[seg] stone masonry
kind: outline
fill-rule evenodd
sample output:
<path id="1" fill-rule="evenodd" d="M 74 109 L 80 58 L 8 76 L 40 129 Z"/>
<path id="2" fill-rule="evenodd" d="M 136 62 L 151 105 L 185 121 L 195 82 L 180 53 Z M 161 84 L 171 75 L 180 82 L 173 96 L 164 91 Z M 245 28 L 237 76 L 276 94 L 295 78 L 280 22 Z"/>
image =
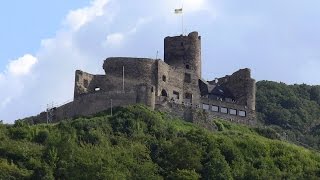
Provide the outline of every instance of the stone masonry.
<path id="1" fill-rule="evenodd" d="M 201 76 L 201 38 L 197 32 L 192 32 L 186 36 L 182 35 L 173 37 L 166 37 L 164 40 L 164 60 L 143 58 L 117 57 L 108 58 L 104 61 L 103 68 L 105 71 L 105 75 L 94 75 L 78 70 L 75 73 L 74 101 L 62 106 L 53 108 L 36 116 L 27 119 L 33 123 L 46 122 L 48 118 L 51 122 L 56 122 L 68 118 L 79 116 L 88 116 L 108 109 L 112 106 L 125 106 L 133 104 L 143 104 L 157 110 L 168 112 L 173 115 L 181 117 L 188 121 L 196 122 L 198 112 L 208 119 L 219 118 L 241 123 L 250 124 L 255 124 L 255 93 L 256 91 L 255 80 L 251 78 L 251 73 L 250 69 L 242 69 L 230 75 L 210 81 L 203 80 Z"/>

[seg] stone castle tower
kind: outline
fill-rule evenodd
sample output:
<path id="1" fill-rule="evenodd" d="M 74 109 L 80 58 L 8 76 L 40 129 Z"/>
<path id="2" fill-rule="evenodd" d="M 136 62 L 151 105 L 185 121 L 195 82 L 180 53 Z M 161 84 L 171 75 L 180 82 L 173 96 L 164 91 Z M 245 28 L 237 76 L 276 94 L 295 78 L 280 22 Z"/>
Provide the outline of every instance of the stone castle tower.
<path id="1" fill-rule="evenodd" d="M 188 35 L 189 36 L 184 36 L 166 37 L 164 40 L 164 62 L 173 67 L 184 68 L 189 72 L 192 72 L 192 76 L 196 76 L 193 78 L 197 78 L 200 79 L 201 77 L 201 37 L 200 35 L 199 37 L 197 32 L 193 32 Z"/>
<path id="2" fill-rule="evenodd" d="M 96 75 L 77 70 L 75 74 L 74 101 L 59 107 L 50 110 L 51 118 L 54 121 L 77 116 L 84 116 L 91 115 L 98 112 L 107 110 L 112 106 L 125 106 L 133 104 L 143 104 L 156 110 L 165 111 L 190 121 L 198 120 L 197 116 L 199 111 L 204 112 L 208 120 L 215 117 L 243 123 L 250 124 L 255 124 L 255 80 L 251 78 L 251 73 L 250 69 L 242 69 L 230 75 L 210 81 L 203 80 L 201 74 L 201 36 L 196 32 L 192 32 L 187 35 L 168 37 L 164 38 L 164 60 L 156 59 L 124 57 L 111 57 L 106 59 L 103 64 L 105 75 Z M 39 115 L 31 118 L 33 122 L 40 122 L 48 117 L 48 113 L 44 112 Z"/>

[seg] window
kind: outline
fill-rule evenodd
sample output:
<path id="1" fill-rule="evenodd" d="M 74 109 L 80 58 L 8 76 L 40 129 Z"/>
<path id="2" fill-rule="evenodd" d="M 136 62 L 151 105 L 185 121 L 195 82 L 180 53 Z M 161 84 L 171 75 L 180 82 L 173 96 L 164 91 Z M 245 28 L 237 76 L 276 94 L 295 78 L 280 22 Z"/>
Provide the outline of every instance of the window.
<path id="1" fill-rule="evenodd" d="M 185 73 L 185 75 L 184 82 L 189 83 L 191 83 L 191 75 L 189 73 Z"/>
<path id="2" fill-rule="evenodd" d="M 101 88 L 100 87 L 96 87 L 94 90 L 96 91 L 94 92 L 97 92 L 101 90 Z"/>
<path id="3" fill-rule="evenodd" d="M 163 89 L 161 92 L 161 96 L 167 97 L 168 96 L 166 91 Z"/>
<path id="4" fill-rule="evenodd" d="M 228 112 L 232 115 L 237 115 L 237 110 L 233 109 L 230 109 L 230 112 Z"/>
<path id="5" fill-rule="evenodd" d="M 220 112 L 226 114 L 228 113 L 228 108 L 222 107 L 221 106 Z"/>
<path id="6" fill-rule="evenodd" d="M 182 46 L 184 46 L 184 43 L 182 42 L 179 44 Z"/>
<path id="7" fill-rule="evenodd" d="M 205 110 L 209 110 L 209 105 L 207 104 L 202 104 L 202 108 Z"/>
<path id="8" fill-rule="evenodd" d="M 87 88 L 89 84 L 88 82 L 89 81 L 85 79 L 83 82 L 85 88 Z"/>
<path id="9" fill-rule="evenodd" d="M 188 63 L 186 66 L 186 69 L 190 69 L 190 65 Z"/>
<path id="10" fill-rule="evenodd" d="M 190 93 L 185 93 L 185 99 L 192 99 L 192 94 Z"/>
<path id="11" fill-rule="evenodd" d="M 218 112 L 219 110 L 219 106 L 212 105 L 212 106 L 211 110 L 215 112 Z"/>
<path id="12" fill-rule="evenodd" d="M 151 92 L 154 92 L 154 90 L 152 86 L 151 88 Z"/>
<path id="13" fill-rule="evenodd" d="M 192 94 L 190 93 L 185 93 L 184 97 L 184 101 L 187 103 L 192 103 Z"/>
<path id="14" fill-rule="evenodd" d="M 166 81 L 166 76 L 164 75 L 163 74 L 162 79 L 165 83 Z"/>
<path id="15" fill-rule="evenodd" d="M 246 117 L 246 111 L 241 111 L 240 109 L 239 114 L 239 116 L 244 117 Z"/>
<path id="16" fill-rule="evenodd" d="M 173 98 L 175 99 L 179 99 L 179 92 L 175 91 L 173 91 Z"/>

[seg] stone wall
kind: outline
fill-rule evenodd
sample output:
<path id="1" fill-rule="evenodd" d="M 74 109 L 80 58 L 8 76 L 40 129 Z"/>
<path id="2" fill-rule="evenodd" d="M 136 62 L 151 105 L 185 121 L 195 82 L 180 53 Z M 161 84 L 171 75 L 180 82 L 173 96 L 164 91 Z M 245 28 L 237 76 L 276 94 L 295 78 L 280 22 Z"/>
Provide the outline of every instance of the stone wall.
<path id="1" fill-rule="evenodd" d="M 123 66 L 124 68 L 124 77 L 128 80 L 142 83 L 155 84 L 156 80 L 156 61 L 152 59 L 144 58 L 137 58 L 117 57 L 113 57 L 111 58 L 107 58 L 104 62 L 103 67 L 105 71 L 105 75 L 108 77 L 117 77 L 122 79 L 123 71 Z"/>
<path id="2" fill-rule="evenodd" d="M 80 70 L 76 70 L 75 75 L 75 84 L 74 93 L 74 97 L 77 97 L 82 94 L 86 94 L 89 93 L 88 87 L 94 77 L 94 75 L 84 72 Z"/>
<path id="3" fill-rule="evenodd" d="M 236 103 L 242 105 L 247 106 L 250 110 L 255 110 L 255 99 L 256 89 L 255 80 L 251 78 L 251 70 L 249 69 L 240 69 L 240 70 L 234 73 L 230 76 L 226 76 L 222 78 L 218 78 L 218 82 L 213 81 L 209 82 L 210 84 L 224 86 L 230 90 L 231 92 L 235 97 Z"/>
<path id="4" fill-rule="evenodd" d="M 111 106 L 111 102 L 113 107 L 122 106 L 126 106 L 135 104 L 140 103 L 149 106 L 154 106 L 154 99 L 151 98 L 152 94 L 150 86 L 141 85 L 141 86 L 136 87 L 136 90 L 124 92 L 120 91 L 108 92 L 99 92 L 91 94 L 86 94 L 74 99 L 74 101 L 59 107 L 54 107 L 52 111 L 53 117 L 52 122 L 57 122 L 61 120 L 76 117 L 83 116 L 87 116 L 103 111 L 108 110 Z M 26 121 L 33 123 L 43 123 L 47 122 L 47 113 L 42 111 L 39 115 L 27 118 Z"/>
<path id="5" fill-rule="evenodd" d="M 198 36 L 198 32 L 193 32 L 188 35 L 189 36 L 184 36 L 166 37 L 164 40 L 164 61 L 169 65 L 174 67 L 187 68 L 194 71 L 198 79 L 202 78 L 201 77 L 201 38 L 202 37 Z"/>
<path id="6" fill-rule="evenodd" d="M 207 82 L 201 79 L 201 38 L 197 32 L 193 32 L 186 36 L 165 37 L 164 42 L 164 61 L 145 58 L 115 57 L 108 58 L 104 61 L 103 68 L 105 71 L 105 75 L 94 75 L 78 70 L 76 71 L 75 76 L 74 101 L 59 107 L 53 109 L 54 115 L 53 120 L 56 121 L 77 116 L 87 116 L 110 108 L 112 98 L 113 106 L 125 106 L 138 103 L 171 113 L 190 121 L 210 126 L 210 119 L 218 117 L 232 121 L 248 124 L 254 124 L 255 120 L 255 80 L 251 78 L 251 74 L 250 69 L 242 69 L 236 72 L 231 75 L 220 78 L 216 81 Z M 234 101 L 229 102 L 216 99 L 211 99 L 206 97 L 216 86 L 222 86 L 229 90 L 235 98 Z M 45 122 L 47 113 L 42 113 L 35 117 L 31 117 L 31 121 L 36 122 Z M 230 109 L 230 113 L 216 112 L 211 109 L 215 106 Z M 245 116 L 238 115 L 240 111 L 245 114 Z M 199 83 L 201 83 L 201 93 L 200 90 Z"/>
<path id="7" fill-rule="evenodd" d="M 220 112 L 215 112 L 211 110 L 211 105 L 209 109 L 203 109 L 202 104 L 193 105 L 187 104 L 181 104 L 174 102 L 158 97 L 156 100 L 156 109 L 160 111 L 166 112 L 174 116 L 185 119 L 187 121 L 195 123 L 210 129 L 214 128 L 214 125 L 212 124 L 212 120 L 217 119 L 223 119 L 232 122 L 251 125 L 256 125 L 255 112 L 251 110 L 239 106 L 235 104 L 233 105 L 228 105 L 224 102 L 207 102 L 205 103 L 217 105 L 221 107 L 233 107 L 234 109 L 243 110 L 247 112 L 245 117 L 238 116 L 236 115 L 232 115 L 228 113 L 225 114 Z"/>

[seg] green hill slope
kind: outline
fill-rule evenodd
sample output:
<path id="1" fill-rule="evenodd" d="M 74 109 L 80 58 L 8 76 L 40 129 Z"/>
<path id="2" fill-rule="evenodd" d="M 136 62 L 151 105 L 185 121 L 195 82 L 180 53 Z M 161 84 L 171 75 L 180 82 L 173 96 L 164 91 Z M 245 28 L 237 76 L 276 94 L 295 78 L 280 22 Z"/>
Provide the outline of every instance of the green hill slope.
<path id="1" fill-rule="evenodd" d="M 271 127 L 285 138 L 295 143 L 305 144 L 306 146 L 310 146 L 317 149 L 320 149 L 320 86 L 311 86 L 303 84 L 301 85 L 287 85 L 283 83 L 278 83 L 270 81 L 261 81 L 257 83 L 257 110 L 259 119 L 262 123 Z"/>
<path id="2" fill-rule="evenodd" d="M 279 140 L 266 138 L 261 135 L 272 138 L 277 138 L 277 134 L 271 129 L 248 128 L 248 127 L 217 120 L 214 121 L 218 130 L 214 132 L 208 131 L 193 124 L 187 123 L 177 119 L 173 119 L 164 114 L 152 111 L 142 106 L 129 106 L 131 107 L 118 109 L 113 117 L 103 113 L 90 118 L 81 118 L 52 125 L 38 125 L 30 126 L 18 121 L 14 126 L 0 125 L 0 179 L 149 179 L 261 179 L 320 179 L 320 154 Z"/>

